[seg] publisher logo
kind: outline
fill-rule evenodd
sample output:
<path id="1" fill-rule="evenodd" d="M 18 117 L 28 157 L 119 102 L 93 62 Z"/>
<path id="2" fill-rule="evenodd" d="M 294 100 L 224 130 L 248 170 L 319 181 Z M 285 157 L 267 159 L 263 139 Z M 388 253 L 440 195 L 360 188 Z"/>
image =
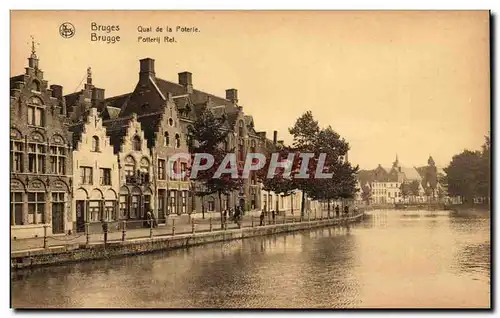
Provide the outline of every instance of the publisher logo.
<path id="1" fill-rule="evenodd" d="M 70 38 L 74 36 L 75 32 L 75 27 L 70 22 L 66 22 L 60 25 L 59 31 L 60 35 L 64 38 Z"/>

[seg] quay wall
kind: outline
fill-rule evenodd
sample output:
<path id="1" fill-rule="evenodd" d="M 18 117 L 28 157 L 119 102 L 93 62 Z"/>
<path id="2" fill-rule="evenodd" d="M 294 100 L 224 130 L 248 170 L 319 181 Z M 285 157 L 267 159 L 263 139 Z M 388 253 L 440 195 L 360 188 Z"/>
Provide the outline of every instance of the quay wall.
<path id="1" fill-rule="evenodd" d="M 209 232 L 202 232 L 191 234 L 183 234 L 172 236 L 156 236 L 152 238 L 141 238 L 123 241 L 115 241 L 106 243 L 80 244 L 68 245 L 27 251 L 11 252 L 11 269 L 14 270 L 67 263 L 120 257 L 188 247 L 210 243 L 228 241 L 259 236 L 263 236 L 329 226 L 342 226 L 362 220 L 363 214 L 342 219 L 327 219 L 315 221 L 280 224 L 227 230 L 221 230 Z"/>

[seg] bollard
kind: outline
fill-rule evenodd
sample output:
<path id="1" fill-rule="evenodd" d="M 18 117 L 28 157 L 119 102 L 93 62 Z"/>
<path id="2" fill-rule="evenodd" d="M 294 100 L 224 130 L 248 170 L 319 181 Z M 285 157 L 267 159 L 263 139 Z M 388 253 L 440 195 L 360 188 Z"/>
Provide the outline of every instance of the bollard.
<path id="1" fill-rule="evenodd" d="M 212 232 L 212 217 L 210 217 L 209 220 L 209 231 Z"/>
<path id="2" fill-rule="evenodd" d="M 87 223 L 85 224 L 86 234 L 86 244 L 89 244 L 90 240 L 89 225 L 89 223 Z"/>
<path id="3" fill-rule="evenodd" d="M 44 224 L 44 238 L 43 245 L 44 243 L 43 247 L 44 249 L 48 248 L 47 241 L 47 224 Z"/>
<path id="4" fill-rule="evenodd" d="M 251 226 L 253 229 L 254 225 L 254 218 L 255 217 L 251 216 Z"/>
<path id="5" fill-rule="evenodd" d="M 195 223 L 193 218 L 192 220 L 192 234 L 196 233 L 195 232 Z"/>
<path id="6" fill-rule="evenodd" d="M 123 243 L 126 239 L 126 223 L 125 219 L 122 223 L 122 241 Z"/>
<path id="7" fill-rule="evenodd" d="M 172 219 L 172 236 L 175 236 L 175 219 Z"/>

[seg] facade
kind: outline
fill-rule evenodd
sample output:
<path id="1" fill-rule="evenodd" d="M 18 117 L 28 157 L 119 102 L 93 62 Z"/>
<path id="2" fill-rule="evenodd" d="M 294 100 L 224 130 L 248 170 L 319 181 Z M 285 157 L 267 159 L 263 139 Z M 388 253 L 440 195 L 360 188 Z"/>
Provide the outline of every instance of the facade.
<path id="1" fill-rule="evenodd" d="M 132 116 L 109 120 L 103 122 L 111 144 L 117 157 L 119 173 L 119 200 L 118 219 L 131 221 L 128 226 L 139 226 L 145 218 L 148 211 L 155 211 L 156 198 L 154 188 L 152 156 L 146 138 L 136 115 L 132 113 Z"/>
<path id="2" fill-rule="evenodd" d="M 72 163 L 71 133 L 67 129 L 66 107 L 62 95 L 62 87 L 58 85 L 49 86 L 39 65 L 39 61 L 33 45 L 32 52 L 24 74 L 12 77 L 10 81 L 10 114 L 11 118 L 10 137 L 11 146 L 10 157 L 11 183 L 10 188 L 11 210 L 11 238 L 24 238 L 48 235 L 66 234 L 73 231 L 73 222 L 71 213 Z"/>
<path id="3" fill-rule="evenodd" d="M 288 196 L 264 192 L 254 173 L 240 188 L 223 197 L 221 207 L 216 193 L 202 197 L 195 195 L 201 186 L 188 179 L 176 180 L 167 174 L 167 168 L 178 172 L 187 171 L 189 163 L 178 160 L 169 168 L 168 163 L 173 154 L 188 153 L 188 129 L 205 108 L 224 121 L 223 129 L 229 133 L 223 147 L 236 153 L 238 166 L 243 168 L 247 153 L 259 152 L 267 145 L 266 133 L 255 131 L 253 118 L 244 112 L 238 101 L 238 90 L 227 88 L 224 98 L 193 89 L 192 74 L 188 72 L 179 73 L 178 84 L 156 77 L 153 59 L 147 58 L 140 61 L 139 79 L 134 91 L 105 99 L 104 90 L 93 85 L 91 69 L 87 69 L 87 80 L 82 90 L 65 96 L 60 85 L 48 85 L 39 66 L 39 61 L 33 48 L 25 74 L 11 77 L 11 125 L 10 129 L 11 151 L 11 238 L 24 238 L 79 233 L 101 229 L 102 221 L 117 222 L 127 219 L 127 227 L 142 226 L 148 211 L 152 212 L 160 224 L 165 222 L 169 216 L 217 211 L 241 205 L 245 212 L 278 209 L 279 213 L 292 214 L 300 213 L 302 194 L 299 190 Z M 317 209 L 316 202 L 307 199 L 306 210 Z"/>
<path id="4" fill-rule="evenodd" d="M 91 226 L 100 228 L 102 220 L 109 221 L 114 221 L 118 219 L 118 195 L 120 187 L 118 161 L 104 126 L 96 108 L 91 108 L 83 121 L 72 125 L 70 129 L 73 133 L 73 195 L 74 199 L 72 203 L 73 219 L 77 233 L 84 232 L 87 223 Z"/>

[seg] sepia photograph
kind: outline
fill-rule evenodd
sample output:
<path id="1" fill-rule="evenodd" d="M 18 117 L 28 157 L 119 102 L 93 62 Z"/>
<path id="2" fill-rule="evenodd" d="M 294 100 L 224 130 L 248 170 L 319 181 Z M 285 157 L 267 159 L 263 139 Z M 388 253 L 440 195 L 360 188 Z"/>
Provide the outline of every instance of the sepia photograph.
<path id="1" fill-rule="evenodd" d="M 10 181 L 10 307 L 14 309 L 445 309 L 492 309 L 491 228 L 491 11 L 485 10 L 411 11 L 303 11 L 10 10 Z"/>

